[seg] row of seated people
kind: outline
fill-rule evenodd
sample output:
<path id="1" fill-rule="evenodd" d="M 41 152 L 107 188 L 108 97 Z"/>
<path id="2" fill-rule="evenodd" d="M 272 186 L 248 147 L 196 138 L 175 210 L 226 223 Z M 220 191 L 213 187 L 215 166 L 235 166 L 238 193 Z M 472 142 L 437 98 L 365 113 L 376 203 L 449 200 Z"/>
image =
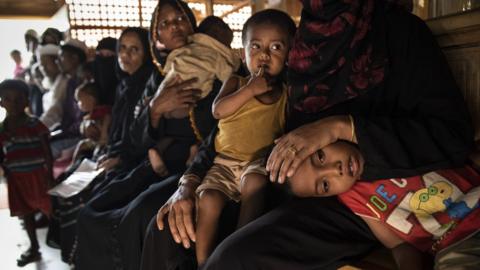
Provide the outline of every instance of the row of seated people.
<path id="1" fill-rule="evenodd" d="M 83 269 L 328 269 L 342 266 L 363 256 L 381 243 L 391 248 L 401 269 L 422 269 L 422 255 L 435 255 L 435 267 L 448 269 L 451 265 L 479 263 L 479 256 L 467 247 L 477 245 L 480 214 L 478 208 L 480 177 L 466 162 L 473 145 L 471 123 L 459 92 L 442 54 L 425 24 L 394 1 L 305 1 L 299 30 L 287 14 L 274 10 L 264 10 L 253 15 L 243 26 L 244 67 L 229 47 L 234 34 L 220 18 L 208 17 L 197 27 L 193 13 L 185 2 L 177 0 L 159 1 L 154 13 L 150 33 L 140 28 L 127 28 L 121 34 L 117 47 L 119 81 L 111 114 L 98 100 L 97 83 L 80 84 L 73 93 L 84 116 L 84 133 L 87 138 L 78 145 L 72 165 L 57 179 L 61 181 L 72 173 L 84 157 L 94 158 L 106 173 L 99 176 L 80 194 L 69 199 L 54 198 L 50 241 L 61 247 L 63 260 Z M 25 99 L 21 108 L 7 105 L 7 129 L 12 130 L 18 127 L 10 123 L 35 123 L 31 137 L 39 136 L 37 148 L 46 149 L 45 128 L 22 111 L 26 103 Z M 7 81 L 2 84 L 2 101 L 22 96 L 18 82 Z M 22 216 L 38 209 L 50 213 L 50 204 L 44 186 L 36 188 L 41 207 L 15 213 Z M 32 246 L 18 261 L 20 265 L 40 259 L 38 245 L 32 237 Z M 45 159 L 33 164 L 49 176 L 51 159 L 45 149 Z M 16 178 L 11 165 L 8 177 Z M 69 59 L 60 53 L 60 62 Z M 330 197 L 297 199 L 293 197 Z"/>

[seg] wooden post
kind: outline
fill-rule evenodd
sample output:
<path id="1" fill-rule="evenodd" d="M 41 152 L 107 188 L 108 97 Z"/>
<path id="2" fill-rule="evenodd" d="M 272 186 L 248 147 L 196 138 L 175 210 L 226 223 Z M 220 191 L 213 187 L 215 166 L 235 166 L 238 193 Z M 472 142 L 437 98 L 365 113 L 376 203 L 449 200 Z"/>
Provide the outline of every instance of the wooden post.
<path id="1" fill-rule="evenodd" d="M 214 0 L 207 0 L 205 1 L 206 9 L 206 15 L 209 16 L 214 15 L 213 4 L 214 6 Z"/>
<path id="2" fill-rule="evenodd" d="M 252 14 L 258 11 L 260 11 L 264 9 L 265 7 L 265 0 L 251 0 L 252 10 Z"/>
<path id="3" fill-rule="evenodd" d="M 139 17 L 140 27 L 143 27 L 143 23 L 142 8 L 142 1 L 140 0 L 138 0 L 138 7 Z"/>

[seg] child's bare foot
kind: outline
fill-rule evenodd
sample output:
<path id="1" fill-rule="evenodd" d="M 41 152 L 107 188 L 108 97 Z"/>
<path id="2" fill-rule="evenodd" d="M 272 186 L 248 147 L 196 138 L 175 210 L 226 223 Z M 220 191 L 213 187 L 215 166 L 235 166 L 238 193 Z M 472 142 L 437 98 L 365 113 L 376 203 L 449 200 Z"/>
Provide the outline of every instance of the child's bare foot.
<path id="1" fill-rule="evenodd" d="M 168 175 L 168 170 L 162 158 L 155 149 L 149 149 L 148 153 L 149 159 L 150 162 L 153 170 L 158 176 L 164 176 Z"/>

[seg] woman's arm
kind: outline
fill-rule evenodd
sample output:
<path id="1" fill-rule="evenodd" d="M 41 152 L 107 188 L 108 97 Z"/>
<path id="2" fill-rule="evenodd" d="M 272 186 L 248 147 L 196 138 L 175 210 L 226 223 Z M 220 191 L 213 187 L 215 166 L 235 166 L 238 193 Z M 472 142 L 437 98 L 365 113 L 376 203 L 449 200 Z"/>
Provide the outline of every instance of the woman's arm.
<path id="1" fill-rule="evenodd" d="M 104 116 L 102 120 L 102 124 L 100 128 L 100 135 L 99 140 L 100 144 L 104 145 L 107 143 L 108 139 L 109 130 L 112 119 L 111 115 L 109 114 L 108 114 Z"/>
<path id="2" fill-rule="evenodd" d="M 225 82 L 220 91 L 219 94 L 214 101 L 212 108 L 212 112 L 215 118 L 218 119 L 226 118 L 234 113 L 248 101 L 256 96 L 269 91 L 272 89 L 269 85 L 265 77 L 263 77 L 263 68 L 261 68 L 258 74 L 252 76 L 247 84 L 239 89 L 238 88 L 238 77 L 232 76 Z"/>
<path id="3" fill-rule="evenodd" d="M 215 128 L 211 131 L 208 137 L 204 139 L 198 150 L 198 151 L 193 160 L 191 165 L 187 169 L 183 175 L 194 175 L 198 177 L 198 179 L 203 179 L 207 172 L 213 164 L 214 159 L 216 155 L 215 146 L 215 137 L 219 129 Z"/>
<path id="4" fill-rule="evenodd" d="M 399 270 L 419 270 L 423 269 L 422 264 L 422 256 L 421 252 L 416 249 L 411 245 L 400 238 L 381 222 L 372 218 L 362 217 L 362 218 L 367 224 L 372 232 L 381 243 L 388 248 L 392 250 L 392 253 L 397 265 Z"/>
<path id="5" fill-rule="evenodd" d="M 200 98 L 201 90 L 195 89 L 188 89 L 189 86 L 198 80 L 196 77 L 185 81 L 181 81 L 180 77 L 176 77 L 167 85 L 160 84 L 159 88 L 156 90 L 155 94 L 148 104 L 150 117 L 150 124 L 153 128 L 157 128 L 159 125 L 159 121 L 166 112 L 170 112 L 176 109 L 188 108 L 194 105 L 196 101 Z"/>
<path id="6" fill-rule="evenodd" d="M 214 140 L 217 131 L 215 128 L 210 135 L 204 141 L 200 147 L 198 152 L 194 159 L 192 164 L 186 171 L 180 180 L 178 189 L 163 206 L 159 209 L 156 220 L 159 230 L 164 230 L 164 218 L 168 216 L 169 227 L 172 235 L 176 243 L 182 243 L 185 248 L 189 248 L 191 241 L 195 242 L 196 238 L 195 230 L 194 226 L 196 189 L 203 179 L 206 173 L 213 163 L 215 157 Z"/>

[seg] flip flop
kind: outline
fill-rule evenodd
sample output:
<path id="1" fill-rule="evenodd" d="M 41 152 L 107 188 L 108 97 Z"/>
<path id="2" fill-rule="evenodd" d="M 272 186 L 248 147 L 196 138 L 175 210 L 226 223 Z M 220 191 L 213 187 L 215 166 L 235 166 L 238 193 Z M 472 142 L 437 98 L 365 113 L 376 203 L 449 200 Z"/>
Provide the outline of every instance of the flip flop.
<path id="1" fill-rule="evenodd" d="M 41 253 L 37 250 L 34 251 L 29 249 L 22 254 L 21 255 L 19 259 L 17 259 L 17 266 L 22 267 L 30 263 L 41 260 Z"/>

